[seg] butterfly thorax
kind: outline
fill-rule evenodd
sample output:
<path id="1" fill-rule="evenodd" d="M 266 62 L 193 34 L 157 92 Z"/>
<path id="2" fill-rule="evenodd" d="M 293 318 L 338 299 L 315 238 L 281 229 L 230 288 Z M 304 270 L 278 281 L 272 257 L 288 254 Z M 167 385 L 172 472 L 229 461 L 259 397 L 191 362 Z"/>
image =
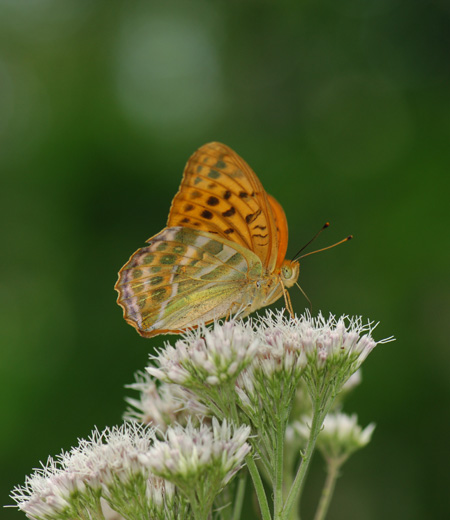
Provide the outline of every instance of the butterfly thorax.
<path id="1" fill-rule="evenodd" d="M 247 301 L 241 301 L 248 305 L 246 315 L 260 308 L 271 304 L 283 296 L 284 290 L 293 286 L 297 280 L 299 275 L 299 261 L 294 261 L 284 260 L 281 266 L 271 274 L 268 273 L 260 279 L 254 282 L 254 290 L 247 294 Z"/>

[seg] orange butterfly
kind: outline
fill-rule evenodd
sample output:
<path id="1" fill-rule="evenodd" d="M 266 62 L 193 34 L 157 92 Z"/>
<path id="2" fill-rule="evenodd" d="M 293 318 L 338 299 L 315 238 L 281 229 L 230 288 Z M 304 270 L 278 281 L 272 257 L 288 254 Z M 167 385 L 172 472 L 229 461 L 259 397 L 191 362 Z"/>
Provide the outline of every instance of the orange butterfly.
<path id="1" fill-rule="evenodd" d="M 287 220 L 281 205 L 265 191 L 256 175 L 246 162 L 225 144 L 213 142 L 200 147 L 188 160 L 179 190 L 173 199 L 166 228 L 148 240 L 148 246 L 138 249 L 120 271 L 115 288 L 119 294 L 117 302 L 123 308 L 125 320 L 143 336 L 150 337 L 164 333 L 176 333 L 216 319 L 238 313 L 243 316 L 274 302 L 284 295 L 288 309 L 292 314 L 292 308 L 286 288 L 292 287 L 299 277 L 299 262 L 285 260 L 288 238 Z"/>

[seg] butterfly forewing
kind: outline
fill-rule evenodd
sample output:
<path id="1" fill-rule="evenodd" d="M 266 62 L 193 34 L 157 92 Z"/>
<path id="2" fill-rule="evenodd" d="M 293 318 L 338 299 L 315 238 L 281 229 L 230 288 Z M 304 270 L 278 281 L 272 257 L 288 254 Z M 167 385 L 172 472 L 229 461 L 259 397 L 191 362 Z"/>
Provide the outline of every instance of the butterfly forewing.
<path id="1" fill-rule="evenodd" d="M 164 228 L 164 230 L 149 240 L 149 245 L 136 251 L 120 272 L 116 288 L 119 293 L 118 303 L 123 307 L 125 319 L 143 335 L 150 336 L 167 331 L 175 332 L 202 321 L 207 322 L 213 319 L 227 314 L 232 308 L 250 300 L 255 281 L 262 277 L 262 265 L 260 259 L 252 252 L 237 244 L 204 231 L 180 227 Z"/>
<path id="2" fill-rule="evenodd" d="M 180 188 L 173 201 L 168 221 L 168 227 L 182 226 L 214 233 L 220 237 L 240 245 L 256 254 L 269 272 L 273 271 L 277 262 L 278 252 L 278 240 L 274 216 L 267 195 L 255 174 L 245 161 L 226 145 L 213 142 L 203 146 L 192 155 L 186 166 Z"/>

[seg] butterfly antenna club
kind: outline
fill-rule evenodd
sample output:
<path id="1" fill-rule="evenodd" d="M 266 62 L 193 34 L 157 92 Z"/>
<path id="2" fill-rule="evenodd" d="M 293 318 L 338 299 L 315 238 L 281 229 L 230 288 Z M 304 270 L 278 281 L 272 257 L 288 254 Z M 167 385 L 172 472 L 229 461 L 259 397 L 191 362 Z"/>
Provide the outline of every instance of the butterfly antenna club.
<path id="1" fill-rule="evenodd" d="M 352 239 L 353 237 L 353 235 L 349 235 L 349 236 L 341 240 L 336 243 L 321 249 L 308 253 L 297 258 L 299 260 L 306 257 L 316 253 L 324 251 L 332 248 L 336 246 L 346 242 Z"/>
<path id="2" fill-rule="evenodd" d="M 324 230 L 330 226 L 330 222 L 326 222 L 318 232 L 314 235 L 312 239 L 307 242 L 294 256 L 292 260 L 293 261 L 294 261 L 299 258 L 300 253 L 314 241 Z"/>

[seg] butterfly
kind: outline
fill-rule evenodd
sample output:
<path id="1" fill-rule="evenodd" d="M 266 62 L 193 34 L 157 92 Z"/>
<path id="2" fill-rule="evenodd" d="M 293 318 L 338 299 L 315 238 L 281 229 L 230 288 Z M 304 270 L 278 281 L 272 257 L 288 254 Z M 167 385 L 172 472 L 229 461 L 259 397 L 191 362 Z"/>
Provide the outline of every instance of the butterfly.
<path id="1" fill-rule="evenodd" d="M 180 187 L 172 202 L 166 228 L 146 241 L 148 245 L 137 250 L 119 272 L 119 277 L 115 287 L 118 293 L 117 303 L 123 308 L 124 319 L 144 337 L 150 337 L 165 333 L 177 333 L 217 319 L 238 314 L 243 317 L 258 309 L 274 302 L 284 295 L 288 310 L 293 313 L 287 289 L 295 284 L 299 275 L 299 262 L 285 259 L 288 240 L 288 228 L 285 214 L 280 204 L 265 191 L 257 176 L 246 162 L 228 146 L 217 142 L 211 142 L 200 147 L 187 162 Z"/>

